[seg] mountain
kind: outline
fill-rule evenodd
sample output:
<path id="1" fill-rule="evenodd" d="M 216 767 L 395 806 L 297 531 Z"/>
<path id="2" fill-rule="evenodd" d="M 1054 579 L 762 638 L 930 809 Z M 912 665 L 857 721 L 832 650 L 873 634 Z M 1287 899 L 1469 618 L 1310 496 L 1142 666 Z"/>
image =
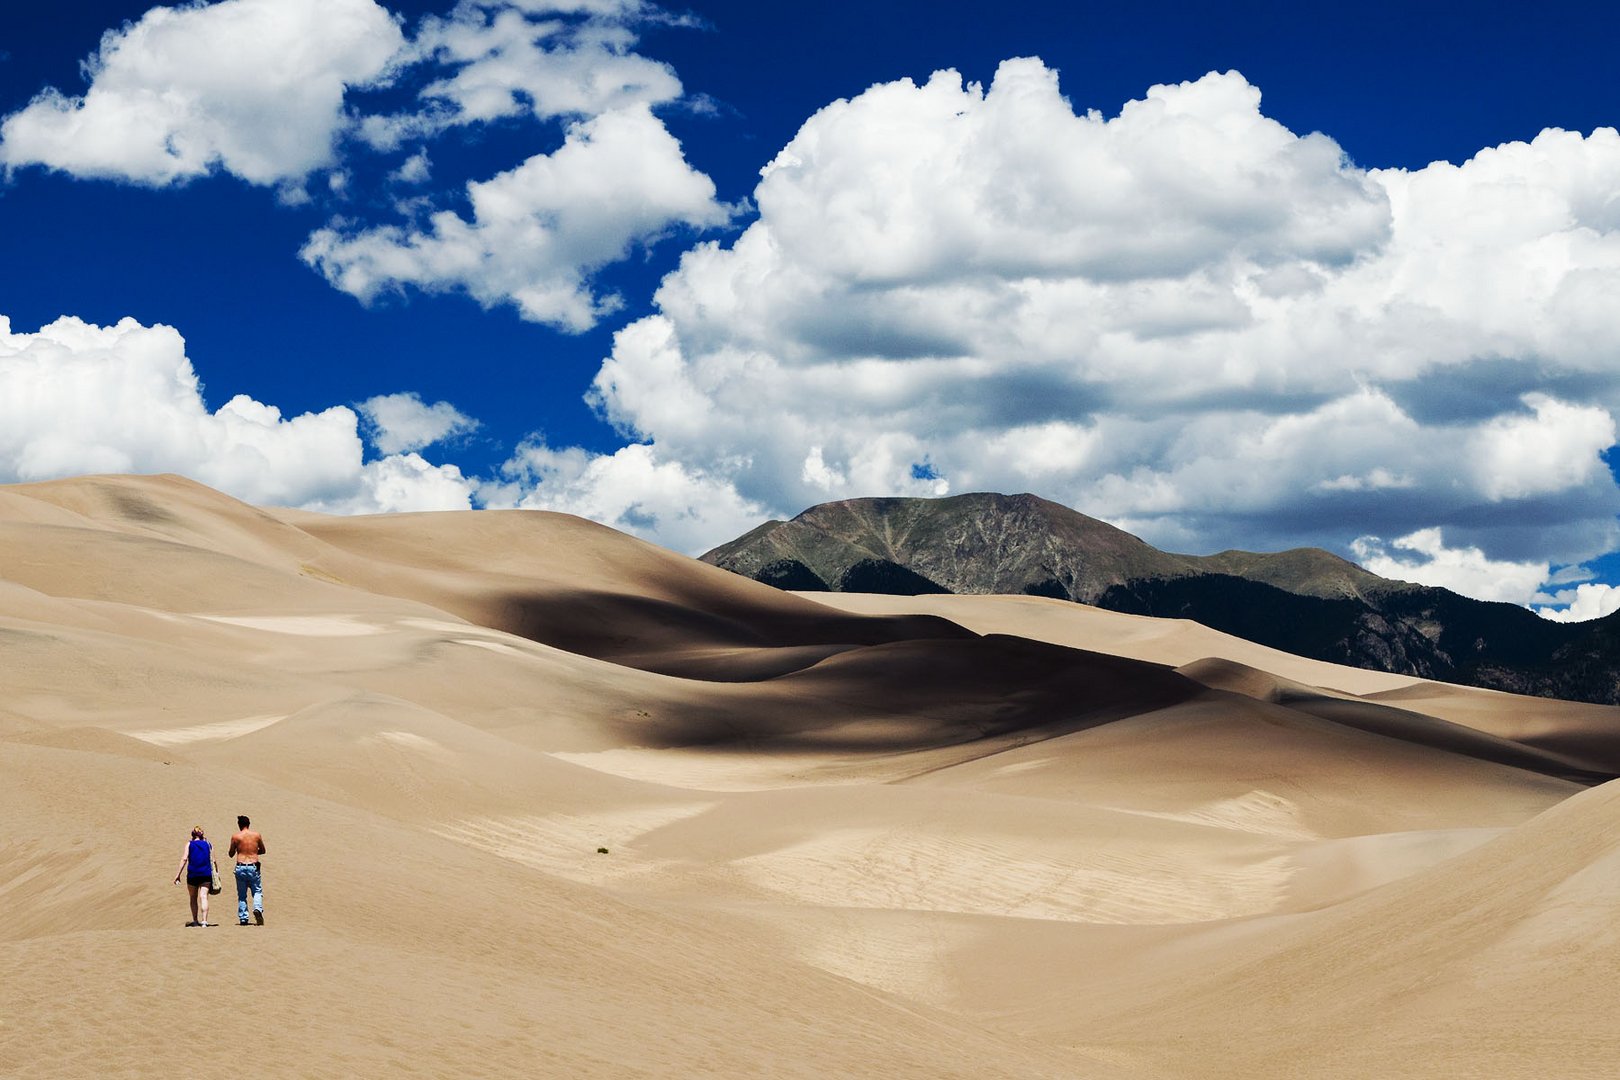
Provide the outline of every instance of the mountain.
<path id="1" fill-rule="evenodd" d="M 771 521 L 701 556 L 704 561 L 785 590 L 901 594 L 1024 594 L 1067 599 L 1129 614 L 1191 619 L 1221 631 L 1314 659 L 1531 695 L 1620 704 L 1620 625 L 1614 617 L 1573 625 L 1549 622 L 1516 605 L 1478 601 L 1441 589 L 1385 579 L 1325 550 L 1305 548 L 1275 553 L 1228 551 L 1204 557 L 1164 552 L 1113 526 L 1032 494 L 973 493 L 939 499 L 879 498 L 845 500 L 814 506 L 790 521 Z"/>

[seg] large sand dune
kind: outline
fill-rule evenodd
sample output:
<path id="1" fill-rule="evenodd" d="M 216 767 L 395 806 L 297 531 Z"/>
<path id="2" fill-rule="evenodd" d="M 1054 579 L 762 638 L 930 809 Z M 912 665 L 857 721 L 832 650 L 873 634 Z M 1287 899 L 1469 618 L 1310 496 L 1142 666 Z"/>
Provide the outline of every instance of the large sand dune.
<path id="1" fill-rule="evenodd" d="M 143 1077 L 244 1066 L 274 1076 L 1526 1077 L 1615 1075 L 1620 807 L 1620 727 L 1616 711 L 1430 684 L 1305 661 L 1203 629 L 1026 597 L 794 597 L 561 514 L 488 512 L 347 519 L 255 509 L 178 478 L 97 478 L 0 488 L 0 1076 Z M 217 929 L 187 929 L 183 891 L 169 884 L 191 823 L 222 841 L 241 811 L 266 832 L 266 927 L 237 928 L 231 893 L 214 899 Z M 246 1056 L 230 1039 L 245 1016 L 256 1035 Z"/>

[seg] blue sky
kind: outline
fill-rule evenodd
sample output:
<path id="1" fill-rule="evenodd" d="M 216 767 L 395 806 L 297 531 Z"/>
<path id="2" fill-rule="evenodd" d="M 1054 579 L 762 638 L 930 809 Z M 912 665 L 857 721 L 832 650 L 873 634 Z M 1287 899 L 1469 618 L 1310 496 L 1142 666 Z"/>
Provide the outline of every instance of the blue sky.
<path id="1" fill-rule="evenodd" d="M 381 5 L 372 0 L 236 0 L 172 10 L 70 1 L 0 9 L 0 232 L 7 256 L 0 287 L 0 482 L 96 471 L 181 471 L 249 499 L 348 512 L 515 504 L 580 512 L 689 552 L 830 497 L 1032 489 L 1180 551 L 1322 545 L 1394 575 L 1589 618 L 1620 603 L 1620 494 L 1610 470 L 1620 389 L 1620 144 L 1613 8 L 1365 5 L 1319 12 L 1292 5 L 651 5 L 615 0 L 477 0 Z"/>

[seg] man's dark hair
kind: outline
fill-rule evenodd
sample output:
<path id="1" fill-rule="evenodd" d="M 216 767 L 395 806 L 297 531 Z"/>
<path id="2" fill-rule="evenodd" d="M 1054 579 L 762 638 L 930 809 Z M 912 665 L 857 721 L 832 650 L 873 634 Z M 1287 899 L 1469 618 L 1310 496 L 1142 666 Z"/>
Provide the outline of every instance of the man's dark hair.
<path id="1" fill-rule="evenodd" d="M 250 827 L 250 819 L 245 815 L 238 815 L 237 822 L 239 827 L 244 829 Z"/>

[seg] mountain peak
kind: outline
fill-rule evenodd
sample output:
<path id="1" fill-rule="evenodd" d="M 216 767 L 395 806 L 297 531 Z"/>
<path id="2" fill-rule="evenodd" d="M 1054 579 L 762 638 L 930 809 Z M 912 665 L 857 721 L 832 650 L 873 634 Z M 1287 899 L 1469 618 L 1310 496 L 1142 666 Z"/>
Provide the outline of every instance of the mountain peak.
<path id="1" fill-rule="evenodd" d="M 854 591 L 850 581 L 894 585 L 879 591 L 983 593 L 1027 593 L 1090 601 L 1112 585 L 1141 577 L 1174 576 L 1192 572 L 1188 558 L 1161 552 L 1121 529 L 1030 493 L 975 492 L 937 498 L 884 497 L 847 499 L 812 506 L 790 521 L 761 527 L 702 556 L 705 561 L 769 583 L 798 582 L 788 587 Z"/>

